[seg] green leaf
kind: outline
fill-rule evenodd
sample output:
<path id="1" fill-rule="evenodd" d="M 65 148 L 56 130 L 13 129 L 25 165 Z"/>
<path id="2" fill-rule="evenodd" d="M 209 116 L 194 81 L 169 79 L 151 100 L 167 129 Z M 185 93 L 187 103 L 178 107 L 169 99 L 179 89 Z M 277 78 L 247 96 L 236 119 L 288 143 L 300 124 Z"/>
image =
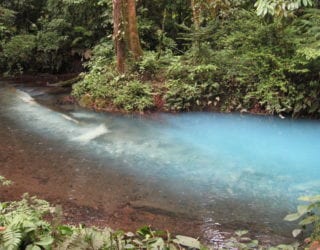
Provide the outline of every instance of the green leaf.
<path id="1" fill-rule="evenodd" d="M 160 249 L 164 249 L 165 245 L 164 240 L 161 238 L 157 238 L 155 242 L 151 244 L 150 243 L 150 247 L 149 245 L 150 249 L 154 249 L 155 250 Z"/>
<path id="2" fill-rule="evenodd" d="M 319 220 L 319 217 L 317 216 L 309 216 L 298 223 L 300 224 L 298 225 L 308 225 L 313 223 Z"/>
<path id="3" fill-rule="evenodd" d="M 299 200 L 309 202 L 319 202 L 320 200 L 320 195 L 315 195 L 317 196 L 305 196 L 299 197 Z"/>
<path id="4" fill-rule="evenodd" d="M 301 216 L 301 214 L 297 213 L 293 213 L 291 214 L 287 214 L 289 215 L 285 216 L 284 220 L 289 221 L 294 221 L 300 218 Z"/>
<path id="5" fill-rule="evenodd" d="M 51 236 L 45 236 L 41 238 L 40 241 L 36 242 L 35 244 L 39 246 L 44 246 L 42 247 L 53 245 L 51 244 L 55 241 L 54 240 Z"/>
<path id="6" fill-rule="evenodd" d="M 31 245 L 31 244 L 27 246 L 26 249 L 27 250 L 41 250 L 41 248 L 40 247 L 36 245 Z"/>
<path id="7" fill-rule="evenodd" d="M 137 230 L 137 234 L 142 236 L 146 236 L 151 234 L 151 230 L 150 227 L 146 226 L 145 226 L 141 227 L 141 228 Z"/>
<path id="8" fill-rule="evenodd" d="M 311 210 L 309 205 L 299 205 L 297 208 L 298 213 L 301 215 L 302 215 L 310 211 Z"/>
<path id="9" fill-rule="evenodd" d="M 200 249 L 201 248 L 201 244 L 200 243 L 197 239 L 185 236 L 177 235 L 175 240 L 173 241 L 176 243 L 180 245 L 192 248 Z"/>
<path id="10" fill-rule="evenodd" d="M 71 227 L 62 225 L 63 226 L 59 226 L 58 228 L 58 232 L 59 230 L 60 234 L 65 235 L 69 235 L 70 237 L 73 233 L 73 231 Z"/>

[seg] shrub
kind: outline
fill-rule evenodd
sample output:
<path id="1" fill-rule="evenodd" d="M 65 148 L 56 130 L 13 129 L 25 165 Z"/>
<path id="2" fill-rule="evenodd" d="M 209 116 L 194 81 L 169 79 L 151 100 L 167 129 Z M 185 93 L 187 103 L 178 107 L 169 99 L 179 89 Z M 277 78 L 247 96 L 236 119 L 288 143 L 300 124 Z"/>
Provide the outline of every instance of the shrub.
<path id="1" fill-rule="evenodd" d="M 133 71 L 131 72 L 137 71 L 142 74 L 144 74 L 150 77 L 155 75 L 160 68 L 161 66 L 156 54 L 157 53 L 151 52 L 147 52 L 146 54 L 145 52 L 142 58 L 142 59 L 133 63 L 130 70 Z"/>
<path id="2" fill-rule="evenodd" d="M 27 68 L 29 64 L 33 61 L 34 61 L 34 57 L 36 46 L 36 36 L 32 35 L 18 35 L 13 37 L 12 36 L 11 40 L 7 43 L 3 45 L 3 54 L 6 59 L 8 65 L 7 69 L 11 72 L 20 72 Z"/>
<path id="3" fill-rule="evenodd" d="M 123 109 L 127 111 L 143 111 L 147 109 L 151 109 L 154 106 L 153 101 L 152 89 L 150 85 L 150 84 L 137 81 L 131 81 L 126 84 L 120 88 L 116 95 L 114 100 L 114 104 L 118 107 Z"/>
<path id="4" fill-rule="evenodd" d="M 73 95 L 80 100 L 82 98 L 85 103 L 89 103 L 99 108 L 107 108 L 104 106 L 111 106 L 128 111 L 144 111 L 148 109 L 152 109 L 154 105 L 153 100 L 152 88 L 150 84 L 141 82 L 135 79 L 135 75 L 120 75 L 114 70 L 112 63 L 110 66 L 110 58 L 105 56 L 102 48 L 102 44 L 94 50 L 94 57 L 87 65 L 90 71 L 84 75 L 84 79 L 73 87 Z M 106 43 L 104 46 L 109 47 Z M 88 102 L 88 98 L 91 100 Z"/>
<path id="5" fill-rule="evenodd" d="M 169 80 L 166 85 L 167 91 L 165 96 L 167 109 L 175 111 L 179 111 L 202 110 L 210 108 L 220 93 L 220 85 L 217 81 L 217 67 L 212 64 L 194 64 L 190 62 L 179 58 L 179 62 L 173 62 L 168 69 L 168 76 L 173 80 Z"/>
<path id="6" fill-rule="evenodd" d="M 198 85 L 192 85 L 184 83 L 178 80 L 171 80 L 166 83 L 167 92 L 166 92 L 165 96 L 166 108 L 171 111 L 188 111 L 194 109 L 195 106 L 197 106 L 197 102 L 201 99 L 201 93 L 199 87 L 196 86 Z"/>
<path id="7" fill-rule="evenodd" d="M 4 8 L 1 5 L 0 8 L 0 41 L 1 43 L 4 39 L 5 40 L 11 36 L 15 30 L 15 29 L 13 26 L 16 13 L 14 11 Z"/>
<path id="8" fill-rule="evenodd" d="M 90 61 L 86 64 L 86 68 L 90 71 L 84 75 L 84 79 L 75 85 L 73 85 L 73 89 L 72 93 L 75 97 L 79 99 L 83 96 L 89 93 L 93 98 L 99 98 L 114 99 L 114 92 L 117 88 L 112 86 L 121 78 L 114 69 L 112 63 L 113 54 L 112 45 L 107 42 L 102 42 L 93 48 L 93 56 Z"/>
<path id="9" fill-rule="evenodd" d="M 254 90 L 250 91 L 245 95 L 244 100 L 244 104 L 248 107 L 252 107 L 255 103 L 259 103 L 268 113 L 274 114 L 278 114 L 283 112 L 285 113 L 289 113 L 293 111 L 294 99 L 289 97 L 296 95 L 296 91 L 294 87 L 285 79 L 270 76 L 270 77 L 260 81 Z"/>
<path id="10" fill-rule="evenodd" d="M 54 31 L 41 32 L 42 31 L 37 33 L 37 58 L 36 56 L 37 67 L 39 71 L 56 72 L 60 72 L 63 67 L 64 63 L 66 63 L 66 59 L 70 59 L 66 54 L 64 50 L 67 38 L 61 35 Z"/>

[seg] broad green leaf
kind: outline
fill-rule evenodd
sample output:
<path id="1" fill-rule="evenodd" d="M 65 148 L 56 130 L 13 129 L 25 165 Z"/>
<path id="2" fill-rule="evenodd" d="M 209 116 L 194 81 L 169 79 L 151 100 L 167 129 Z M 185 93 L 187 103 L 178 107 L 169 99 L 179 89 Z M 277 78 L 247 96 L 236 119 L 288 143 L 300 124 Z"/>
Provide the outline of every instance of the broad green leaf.
<path id="1" fill-rule="evenodd" d="M 201 246 L 199 241 L 197 239 L 185 236 L 177 235 L 175 240 L 174 241 L 174 242 L 183 246 L 189 247 L 192 248 L 200 249 Z"/>
<path id="2" fill-rule="evenodd" d="M 157 240 L 153 243 L 149 245 L 150 249 L 153 250 L 153 249 L 156 250 L 160 249 L 164 249 L 165 244 L 162 238 L 157 238 Z"/>
<path id="3" fill-rule="evenodd" d="M 317 221 L 318 219 L 319 221 L 319 217 L 317 216 L 309 216 L 298 223 L 300 224 L 298 225 L 308 225 L 313 223 Z"/>
<path id="4" fill-rule="evenodd" d="M 319 202 L 320 200 L 320 195 L 315 195 L 317 196 L 305 196 L 299 197 L 299 200 L 309 202 Z"/>
<path id="5" fill-rule="evenodd" d="M 284 220 L 289 221 L 294 221 L 300 218 L 301 216 L 301 214 L 297 213 L 292 213 L 294 214 L 289 214 L 286 216 L 285 216 Z"/>
<path id="6" fill-rule="evenodd" d="M 311 210 L 309 206 L 310 205 L 299 205 L 297 208 L 298 214 L 302 215 L 310 211 Z"/>
<path id="7" fill-rule="evenodd" d="M 45 236 L 41 238 L 40 241 L 36 242 L 35 244 L 39 246 L 45 246 L 43 247 L 47 246 L 50 246 L 54 241 L 54 239 L 50 236 Z"/>
<path id="8" fill-rule="evenodd" d="M 27 246 L 26 249 L 27 250 L 41 250 L 41 248 L 40 247 L 36 245 L 31 245 L 31 244 Z"/>
<path id="9" fill-rule="evenodd" d="M 67 235 L 71 236 L 73 233 L 73 231 L 71 227 L 62 225 L 63 226 L 59 226 L 58 228 L 59 232 L 63 235 Z"/>

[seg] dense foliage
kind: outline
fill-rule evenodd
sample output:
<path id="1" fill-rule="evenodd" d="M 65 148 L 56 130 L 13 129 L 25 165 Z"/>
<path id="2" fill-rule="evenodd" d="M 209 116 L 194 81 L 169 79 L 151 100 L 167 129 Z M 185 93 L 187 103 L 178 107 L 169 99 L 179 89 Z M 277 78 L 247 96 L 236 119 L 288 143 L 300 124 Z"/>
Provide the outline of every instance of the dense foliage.
<path id="1" fill-rule="evenodd" d="M 129 57 L 125 73 L 118 73 L 114 61 L 115 56 L 112 39 L 112 0 L 61 0 L 57 1 L 47 0 L 37 1 L 33 0 L 11 1 L 1 0 L 0 5 L 0 70 L 5 73 L 40 72 L 58 73 L 82 70 L 81 63 L 86 62 L 84 80 L 74 87 L 74 94 L 83 105 L 106 110 L 145 111 L 159 110 L 166 111 L 185 111 L 204 110 L 252 112 L 298 116 L 318 117 L 320 112 L 320 101 L 318 97 L 320 93 L 320 10 L 317 2 L 310 0 L 286 0 L 282 1 L 258 0 L 255 4 L 248 0 L 220 1 L 198 0 L 189 1 L 181 0 L 172 2 L 156 0 L 136 2 L 140 36 L 145 55 L 138 60 Z"/>
<path id="2" fill-rule="evenodd" d="M 52 73 L 74 71 L 79 70 L 79 62 L 90 57 L 90 48 L 106 34 L 106 30 L 110 24 L 109 14 L 110 15 L 107 1 L 102 1 L 88 0 L 84 1 L 50 0 L 8 0 L 0 0 L 0 54 L 1 60 L 0 69 L 2 72 L 15 73 L 23 71 L 34 72 L 50 72 Z"/>
<path id="3" fill-rule="evenodd" d="M 181 55 L 176 55 L 173 50 L 168 47 L 160 54 L 159 52 L 147 53 L 142 60 L 134 65 L 126 75 L 126 78 L 141 79 L 141 76 L 149 81 L 154 97 L 161 96 L 165 105 L 160 106 L 161 110 L 178 111 L 205 110 L 240 111 L 265 112 L 272 114 L 280 113 L 296 116 L 318 116 L 320 109 L 320 104 L 318 98 L 320 92 L 319 71 L 320 71 L 319 50 L 320 46 L 317 27 L 319 27 L 320 13 L 319 9 L 312 9 L 301 11 L 297 17 L 286 20 L 275 19 L 271 20 L 262 19 L 251 9 L 247 10 L 238 8 L 229 10 L 224 19 L 213 20 L 197 31 L 188 30 L 181 38 L 187 42 L 191 40 L 189 49 Z M 87 89 L 83 89 L 83 83 L 75 87 L 75 92 L 81 95 L 90 94 L 94 98 L 95 89 L 93 83 L 101 80 L 87 82 L 88 78 L 95 79 L 102 76 L 91 70 L 85 79 Z M 103 86 L 111 87 L 113 81 L 104 81 Z M 108 72 L 112 71 L 112 66 L 108 67 L 105 63 L 104 68 Z M 146 105 L 144 109 L 153 107 Z M 154 106 L 159 107 L 154 101 Z"/>

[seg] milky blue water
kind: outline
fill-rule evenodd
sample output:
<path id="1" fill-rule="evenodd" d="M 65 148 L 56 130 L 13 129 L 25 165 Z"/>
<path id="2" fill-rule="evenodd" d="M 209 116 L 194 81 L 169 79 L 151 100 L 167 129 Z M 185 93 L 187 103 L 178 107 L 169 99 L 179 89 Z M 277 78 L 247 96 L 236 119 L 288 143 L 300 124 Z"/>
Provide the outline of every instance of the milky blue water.
<path id="1" fill-rule="evenodd" d="M 176 114 L 158 114 L 147 117 L 106 114 L 96 113 L 79 109 L 62 112 L 54 111 L 35 102 L 24 92 L 2 89 L 0 99 L 5 100 L 7 115 L 17 122 L 29 127 L 36 133 L 62 141 L 67 145 L 71 145 L 82 150 L 103 162 L 113 162 L 113 166 L 121 173 L 130 173 L 144 181 L 146 187 L 149 191 L 141 200 L 173 209 L 181 210 L 184 214 L 197 215 L 207 221 L 225 224 L 249 223 L 247 225 L 267 226 L 274 230 L 280 230 L 283 216 L 294 209 L 298 196 L 320 193 L 320 121 L 282 119 L 275 117 L 270 117 L 234 114 L 198 113 Z"/>

